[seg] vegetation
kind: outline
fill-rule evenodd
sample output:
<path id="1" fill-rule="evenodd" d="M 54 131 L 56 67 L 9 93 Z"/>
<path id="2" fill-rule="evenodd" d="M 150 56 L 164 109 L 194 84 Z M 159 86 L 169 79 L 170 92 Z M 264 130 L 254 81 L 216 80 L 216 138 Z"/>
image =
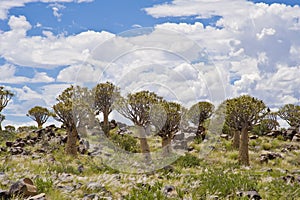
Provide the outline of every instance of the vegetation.
<path id="1" fill-rule="evenodd" d="M 248 95 L 243 95 L 236 98 L 230 99 L 226 101 L 226 124 L 232 127 L 235 132 L 234 140 L 239 142 L 239 162 L 244 165 L 250 165 L 249 159 L 248 144 L 248 131 L 252 130 L 253 126 L 259 123 L 270 111 L 263 102 L 263 101 Z"/>
<path id="2" fill-rule="evenodd" d="M 300 106 L 298 105 L 291 104 L 287 104 L 285 105 L 279 109 L 278 114 L 281 118 L 285 120 L 289 125 L 293 127 L 298 128 L 300 127 Z"/>
<path id="3" fill-rule="evenodd" d="M 10 148 L 5 146 L 7 141 L 23 141 L 27 138 L 33 139 L 39 131 L 36 127 L 19 127 L 16 132 L 15 126 L 7 125 L 0 135 L 0 171 L 9 177 L 9 181 L 14 181 L 24 175 L 32 177 L 39 193 L 45 192 L 48 199 L 65 199 L 76 198 L 81 199 L 87 194 L 95 195 L 99 193 L 99 198 L 108 195 L 115 199 L 246 199 L 238 194 L 244 191 L 257 191 L 263 199 L 297 199 L 300 195 L 299 184 L 295 177 L 300 175 L 299 169 L 300 161 L 300 143 L 284 140 L 282 135 L 272 138 L 264 134 L 278 128 L 277 115 L 285 120 L 292 126 L 299 128 L 299 106 L 290 104 L 284 106 L 276 113 L 271 112 L 263 101 L 248 95 L 244 95 L 224 101 L 226 118 L 223 132 L 229 134 L 234 133 L 234 142 L 223 138 L 219 139 L 205 159 L 198 156 L 203 150 L 203 140 L 194 140 L 187 142 L 189 152 L 184 153 L 173 163 L 160 170 L 145 174 L 120 174 L 117 170 L 106 166 L 104 161 L 90 152 L 78 154 L 80 131 L 99 124 L 96 117 L 99 113 L 103 114 L 104 122 L 102 128 L 104 132 L 116 146 L 130 153 L 143 153 L 147 161 L 151 164 L 150 150 L 163 146 L 165 155 L 170 154 L 172 142 L 174 135 L 186 121 L 182 119 L 186 117 L 189 121 L 197 126 L 198 132 L 203 131 L 204 122 L 210 119 L 214 112 L 214 106 L 207 102 L 199 102 L 191 107 L 187 111 L 179 103 L 169 102 L 151 91 L 142 91 L 128 94 L 125 98 L 120 96 L 119 89 L 111 83 L 107 82 L 99 84 L 91 90 L 87 88 L 76 86 L 71 86 L 62 92 L 57 98 L 57 102 L 53 107 L 55 119 L 62 123 L 64 128 L 55 129 L 55 135 L 67 136 L 67 144 L 54 145 L 49 141 L 43 141 L 37 146 L 24 144 L 24 155 L 11 155 Z M 121 134 L 121 128 L 110 129 L 107 118 L 114 108 L 126 118 L 132 120 L 138 131 L 138 136 L 127 132 Z M 37 123 L 40 129 L 47 117 L 39 117 L 37 113 L 51 116 L 50 111 L 37 106 L 27 112 Z M 13 95 L 2 87 L 0 95 L 3 109 Z M 278 156 L 262 163 L 266 151 Z M 4 181 L 0 181 L 0 189 L 8 189 L 9 185 Z M 248 133 L 260 135 L 258 139 L 248 139 Z M 102 150 L 109 158 L 113 158 L 109 149 Z M 51 149 L 48 153 L 43 153 L 40 149 Z M 100 186 L 93 184 L 100 182 Z M 235 149 L 236 142 L 239 148 Z M 94 133 L 89 137 L 95 137 Z"/>
<path id="4" fill-rule="evenodd" d="M 109 122 L 108 118 L 110 113 L 111 113 L 113 108 L 113 104 L 115 101 L 120 95 L 119 88 L 114 85 L 114 84 L 110 82 L 105 82 L 107 83 L 101 83 L 97 84 L 93 91 L 95 97 L 94 103 L 95 109 L 97 114 L 102 113 L 103 115 L 103 124 L 102 128 L 107 137 L 109 132 L 110 127 L 109 126 Z"/>
<path id="5" fill-rule="evenodd" d="M 53 115 L 47 108 L 44 108 L 40 106 L 36 106 L 32 108 L 28 111 L 27 116 L 31 118 L 32 119 L 37 122 L 38 128 L 42 128 L 43 124 L 46 123 L 46 122 L 50 116 L 54 116 Z"/>

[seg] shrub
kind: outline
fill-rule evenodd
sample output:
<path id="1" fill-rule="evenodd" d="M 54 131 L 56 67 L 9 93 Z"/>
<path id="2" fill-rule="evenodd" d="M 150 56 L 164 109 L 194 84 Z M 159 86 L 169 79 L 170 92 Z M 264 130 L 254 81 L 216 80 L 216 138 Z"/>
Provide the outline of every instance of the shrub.
<path id="1" fill-rule="evenodd" d="M 9 132 L 15 132 L 16 128 L 15 127 L 11 125 L 7 125 L 6 127 L 5 125 L 5 130 Z"/>
<path id="2" fill-rule="evenodd" d="M 193 154 L 188 153 L 187 152 L 185 156 L 181 156 L 175 163 L 175 165 L 176 165 L 183 168 L 187 168 L 190 167 L 188 168 L 199 166 L 201 161 L 198 157 L 191 155 Z"/>
<path id="3" fill-rule="evenodd" d="M 262 146 L 263 150 L 270 150 L 272 148 L 272 144 L 268 143 L 263 143 Z"/>
<path id="4" fill-rule="evenodd" d="M 137 153 L 139 150 L 139 148 L 137 144 L 137 140 L 132 136 L 130 135 L 126 135 L 112 134 L 110 139 L 111 139 L 114 144 L 115 144 L 119 147 L 125 150 L 130 152 Z"/>

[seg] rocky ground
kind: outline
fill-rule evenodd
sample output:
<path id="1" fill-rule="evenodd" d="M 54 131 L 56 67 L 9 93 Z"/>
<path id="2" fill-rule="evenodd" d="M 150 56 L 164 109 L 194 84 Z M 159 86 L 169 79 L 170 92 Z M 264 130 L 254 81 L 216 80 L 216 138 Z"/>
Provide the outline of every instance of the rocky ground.
<path id="1" fill-rule="evenodd" d="M 49 126 L 42 129 L 28 130 L 16 132 L 3 132 L 0 143 L 0 199 L 26 199 L 37 200 L 52 199 L 56 200 L 75 199 L 169 199 L 300 199 L 300 134 L 292 130 L 284 132 L 272 132 L 265 136 L 251 135 L 249 143 L 251 166 L 243 167 L 237 164 L 238 152 L 231 147 L 230 137 L 222 134 L 217 143 L 212 146 L 209 154 L 204 157 L 199 158 L 203 149 L 203 142 L 196 139 L 192 129 L 177 133 L 171 145 L 181 153 L 179 158 L 171 164 L 153 172 L 141 173 L 121 173 L 117 170 L 107 166 L 100 155 L 105 153 L 108 158 L 114 156 L 106 152 L 100 147 L 81 137 L 79 145 L 79 154 L 77 158 L 68 157 L 64 152 L 64 146 L 66 142 L 66 134 L 64 129 L 53 126 Z M 129 148 L 133 152 L 138 149 L 138 142 L 134 140 L 134 135 L 130 129 L 123 124 L 114 124 L 112 132 L 114 142 L 122 147 Z M 160 147 L 160 138 L 154 136 L 148 140 L 152 151 Z"/>

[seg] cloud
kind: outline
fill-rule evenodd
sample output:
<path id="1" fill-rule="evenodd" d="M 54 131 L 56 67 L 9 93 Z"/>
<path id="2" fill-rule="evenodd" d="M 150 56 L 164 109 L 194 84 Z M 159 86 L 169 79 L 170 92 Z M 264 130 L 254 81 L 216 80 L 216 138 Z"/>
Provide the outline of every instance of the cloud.
<path id="1" fill-rule="evenodd" d="M 17 76 L 15 75 L 16 71 L 16 66 L 9 64 L 5 64 L 1 66 L 0 67 L 0 83 L 20 84 L 23 83 L 49 83 L 55 81 L 55 79 L 51 77 L 50 77 L 44 72 L 35 72 L 34 77 L 31 78 L 23 76 Z"/>
<path id="2" fill-rule="evenodd" d="M 66 8 L 64 5 L 56 3 L 52 4 L 50 4 L 49 7 L 51 7 L 53 12 L 53 15 L 58 19 L 56 20 L 61 21 L 62 13 L 60 11 Z"/>
<path id="3" fill-rule="evenodd" d="M 12 8 L 17 7 L 21 7 L 25 6 L 25 4 L 36 2 L 51 3 L 73 3 L 71 2 L 78 3 L 82 3 L 93 2 L 93 0 L 1 0 L 0 3 L 0 20 L 6 19 L 8 15 L 9 10 Z M 54 13 L 57 11 L 53 10 Z M 60 14 L 58 13 L 57 13 L 58 15 Z"/>

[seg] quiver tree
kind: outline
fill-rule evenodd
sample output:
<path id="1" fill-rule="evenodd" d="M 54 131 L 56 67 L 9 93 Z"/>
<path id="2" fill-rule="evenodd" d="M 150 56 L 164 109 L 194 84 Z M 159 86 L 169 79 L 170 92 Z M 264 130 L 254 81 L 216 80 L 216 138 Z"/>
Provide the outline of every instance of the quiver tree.
<path id="1" fill-rule="evenodd" d="M 291 104 L 287 104 L 282 107 L 281 107 L 277 113 L 279 117 L 286 121 L 291 127 L 295 127 L 295 128 L 299 129 L 300 125 L 300 106 L 298 105 Z"/>
<path id="2" fill-rule="evenodd" d="M 209 119 L 212 115 L 214 110 L 214 105 L 209 102 L 199 102 L 191 106 L 191 107 L 188 111 L 187 116 L 188 120 L 197 126 L 197 131 L 196 133 L 197 137 L 202 137 L 203 140 L 205 136 L 205 129 L 204 124 L 205 120 Z"/>
<path id="3" fill-rule="evenodd" d="M 8 103 L 14 95 L 13 93 L 7 90 L 5 90 L 3 86 L 0 86 L 0 114 L 2 110 L 6 107 Z"/>
<path id="4" fill-rule="evenodd" d="M 38 126 L 38 128 L 42 128 L 43 124 L 47 121 L 50 116 L 53 116 L 53 114 L 46 108 L 38 106 L 34 106 L 36 107 L 31 108 L 26 115 L 32 119 L 37 122 Z"/>
<path id="5" fill-rule="evenodd" d="M 228 100 L 226 102 L 226 122 L 235 130 L 241 133 L 240 139 L 239 150 L 239 160 L 240 164 L 245 165 L 249 165 L 248 138 L 248 132 L 252 129 L 254 125 L 258 124 L 268 114 L 270 110 L 266 106 L 263 101 L 248 95 L 242 95 L 242 96 Z"/>
<path id="6" fill-rule="evenodd" d="M 171 141 L 174 136 L 175 133 L 179 130 L 181 121 L 182 113 L 182 109 L 180 104 L 173 102 L 171 102 L 163 101 L 152 109 L 151 114 L 151 124 L 155 126 L 156 131 L 156 135 L 160 136 L 162 139 L 162 146 L 164 155 L 168 155 L 171 151 Z"/>
<path id="7" fill-rule="evenodd" d="M 109 126 L 109 121 L 108 119 L 109 115 L 112 111 L 112 106 L 114 102 L 120 95 L 119 88 L 114 85 L 114 84 L 110 82 L 105 82 L 107 83 L 101 83 L 97 84 L 95 88 L 93 88 L 94 100 L 94 105 L 96 113 L 97 114 L 102 113 L 103 115 L 103 124 L 102 128 L 106 136 L 110 135 L 109 134 L 110 127 Z"/>
<path id="8" fill-rule="evenodd" d="M 149 130 L 150 122 L 150 117 L 151 108 L 155 105 L 162 101 L 162 97 L 157 96 L 155 93 L 147 91 L 141 91 L 132 94 L 128 94 L 126 98 L 119 98 L 116 104 L 116 110 L 122 115 L 133 122 L 137 129 L 141 147 L 141 152 L 145 155 L 146 161 L 151 161 L 150 150 L 147 140 L 147 130 Z"/>
<path id="9" fill-rule="evenodd" d="M 86 117 L 92 112 L 87 113 L 90 109 L 89 105 L 89 98 L 85 98 L 89 93 L 87 88 L 82 88 L 78 86 L 71 86 L 63 91 L 57 98 L 58 103 L 53 106 L 53 108 L 55 115 L 55 119 L 63 123 L 66 128 L 67 134 L 67 138 L 66 153 L 74 156 L 77 154 L 78 140 L 78 134 L 77 127 L 82 126 L 86 123 Z"/>

